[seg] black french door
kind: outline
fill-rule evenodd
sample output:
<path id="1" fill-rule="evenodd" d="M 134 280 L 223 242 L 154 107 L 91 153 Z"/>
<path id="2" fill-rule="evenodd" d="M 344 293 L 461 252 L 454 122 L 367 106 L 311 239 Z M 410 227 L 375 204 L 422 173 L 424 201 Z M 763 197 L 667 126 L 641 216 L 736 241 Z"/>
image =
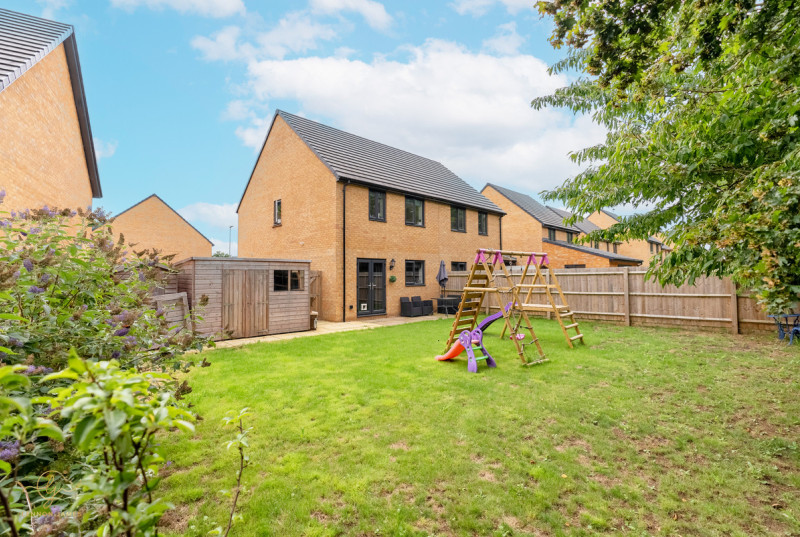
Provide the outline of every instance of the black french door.
<path id="1" fill-rule="evenodd" d="M 365 315 L 386 314 L 386 263 L 385 259 L 357 259 L 357 315 Z"/>

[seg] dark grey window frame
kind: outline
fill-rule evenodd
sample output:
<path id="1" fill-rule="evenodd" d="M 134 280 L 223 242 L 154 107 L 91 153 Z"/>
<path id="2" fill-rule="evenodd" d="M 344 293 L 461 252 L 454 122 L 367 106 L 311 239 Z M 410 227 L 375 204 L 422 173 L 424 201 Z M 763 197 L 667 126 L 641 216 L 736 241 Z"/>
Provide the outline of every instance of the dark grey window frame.
<path id="1" fill-rule="evenodd" d="M 386 215 L 387 211 L 387 195 L 386 191 L 375 189 L 370 188 L 368 195 L 368 213 L 370 221 L 385 222 L 387 221 Z M 383 217 L 373 216 L 372 211 L 372 199 L 373 195 L 381 195 L 383 202 L 382 206 L 383 212 Z"/>
<path id="2" fill-rule="evenodd" d="M 574 241 L 574 233 L 570 232 L 567 232 L 566 235 L 566 242 L 570 244 L 572 244 Z"/>
<path id="3" fill-rule="evenodd" d="M 287 269 L 274 269 L 273 272 L 273 292 L 288 292 L 290 289 L 290 271 Z M 281 280 L 282 284 L 279 289 L 279 280 L 278 276 L 280 272 L 285 274 L 285 279 L 282 274 Z"/>
<path id="4" fill-rule="evenodd" d="M 553 241 L 557 240 L 556 231 L 555 229 L 551 228 L 547 228 L 548 234 L 548 239 L 552 241 Z"/>
<path id="5" fill-rule="evenodd" d="M 282 225 L 282 199 L 274 200 L 273 207 L 273 225 L 278 226 Z"/>
<path id="6" fill-rule="evenodd" d="M 451 262 L 451 272 L 454 272 L 467 271 L 467 262 Z M 463 268 L 456 268 L 455 264 L 456 265 L 463 265 Z"/>
<path id="7" fill-rule="evenodd" d="M 586 265 L 584 264 L 567 264 L 563 267 L 566 269 L 575 269 L 586 268 Z"/>
<path id="8" fill-rule="evenodd" d="M 405 287 L 425 287 L 425 260 L 405 260 Z M 419 264 L 419 274 L 420 272 L 422 283 L 409 283 L 408 275 L 409 271 L 408 267 L 409 263 Z M 416 271 L 413 269 L 416 268 L 416 265 L 411 271 L 412 273 Z"/>
<path id="9" fill-rule="evenodd" d="M 406 196 L 405 198 L 404 213 L 405 223 L 407 226 L 420 227 L 425 227 L 425 200 L 421 198 L 413 196 Z M 419 202 L 421 207 L 421 215 L 422 219 L 421 223 L 409 222 L 407 217 L 407 213 L 409 201 Z"/>
<path id="10" fill-rule="evenodd" d="M 478 211 L 478 235 L 488 236 L 488 212 Z M 483 227 L 481 224 L 483 220 Z"/>
<path id="11" fill-rule="evenodd" d="M 451 231 L 456 232 L 462 233 L 466 233 L 466 219 L 467 212 L 466 208 L 461 206 L 451 205 Z M 461 216 L 461 222 L 459 222 L 459 216 Z M 455 226 L 453 225 L 454 221 L 455 216 Z M 459 223 L 463 224 L 459 227 Z"/>

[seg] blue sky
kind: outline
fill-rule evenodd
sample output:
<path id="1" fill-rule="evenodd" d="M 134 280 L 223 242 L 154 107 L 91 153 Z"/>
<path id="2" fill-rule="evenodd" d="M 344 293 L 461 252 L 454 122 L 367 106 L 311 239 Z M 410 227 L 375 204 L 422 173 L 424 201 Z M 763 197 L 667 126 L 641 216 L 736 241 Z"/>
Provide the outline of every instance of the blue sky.
<path id="1" fill-rule="evenodd" d="M 558 184 L 578 170 L 566 153 L 602 141 L 603 131 L 587 118 L 576 118 L 560 110 L 532 111 L 529 100 L 566 84 L 565 77 L 548 77 L 545 68 L 560 56 L 547 42 L 551 25 L 532 9 L 533 0 L 453 0 L 444 2 L 353 0 L 3 0 L 3 7 L 74 24 L 99 164 L 104 197 L 95 204 L 117 213 L 155 192 L 176 209 L 222 249 L 227 250 L 228 225 L 236 224 L 235 210 L 276 107 L 442 162 L 477 189 L 490 181 L 532 194 Z"/>

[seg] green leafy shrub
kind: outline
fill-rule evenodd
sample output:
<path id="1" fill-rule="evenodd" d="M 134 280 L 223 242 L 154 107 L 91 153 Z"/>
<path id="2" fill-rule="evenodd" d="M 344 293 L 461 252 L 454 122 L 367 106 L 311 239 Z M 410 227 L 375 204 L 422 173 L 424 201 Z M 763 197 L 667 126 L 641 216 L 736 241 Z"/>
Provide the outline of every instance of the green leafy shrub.
<path id="1" fill-rule="evenodd" d="M 111 219 L 101 210 L 86 212 L 45 208 L 0 215 L 0 510 L 0 535 L 156 535 L 156 524 L 169 505 L 153 495 L 164 460 L 155 441 L 156 435 L 176 429 L 192 431 L 192 416 L 174 397 L 179 384 L 166 373 L 190 365 L 183 354 L 211 342 L 193 334 L 190 322 L 171 327 L 162 311 L 153 306 L 150 296 L 172 269 L 157 251 L 127 249 L 123 236 L 116 240 Z"/>

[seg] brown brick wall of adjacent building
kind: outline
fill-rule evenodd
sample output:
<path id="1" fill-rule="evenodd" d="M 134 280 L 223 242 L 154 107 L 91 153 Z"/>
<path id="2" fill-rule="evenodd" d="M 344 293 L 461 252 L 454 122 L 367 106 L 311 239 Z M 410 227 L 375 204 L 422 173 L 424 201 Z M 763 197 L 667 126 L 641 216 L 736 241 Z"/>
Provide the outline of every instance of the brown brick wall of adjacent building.
<path id="1" fill-rule="evenodd" d="M 239 210 L 239 256 L 244 257 L 261 257 L 312 260 L 311 269 L 322 271 L 322 303 L 320 319 L 342 321 L 342 215 L 343 185 L 281 118 L 277 117 Z M 499 244 L 499 216 L 488 215 L 488 236 L 478 235 L 477 211 L 467 209 L 467 233 L 451 232 L 450 227 L 450 206 L 425 200 L 425 228 L 405 226 L 405 199 L 403 195 L 387 193 L 387 222 L 369 221 L 368 188 L 350 183 L 346 188 L 346 320 L 357 319 L 356 271 L 358 258 L 385 260 L 387 270 L 391 260 L 395 258 L 395 269 L 386 273 L 386 294 L 387 316 L 400 315 L 399 297 L 417 295 L 427 298 L 438 296 L 440 289 L 434 278 L 443 259 L 449 272 L 452 260 L 471 263 L 478 248 L 497 248 Z M 405 260 L 425 260 L 425 287 L 405 287 Z M 282 225 L 273 227 L 273 201 L 282 200 Z M 393 284 L 388 281 L 393 274 L 397 278 Z"/>
<path id="2" fill-rule="evenodd" d="M 7 196 L 2 207 L 6 210 L 41 207 L 45 205 L 74 208 L 86 208 L 92 204 L 92 192 L 63 43 L 46 56 L 0 93 L 0 189 L 5 189 Z"/>
<path id="3" fill-rule="evenodd" d="M 322 305 L 319 317 L 326 320 L 341 320 L 341 284 L 338 275 L 341 271 L 341 205 L 339 187 L 332 173 L 281 118 L 277 117 L 269 135 L 267 143 L 258 160 L 251 180 L 238 212 L 238 233 L 239 257 L 248 257 L 312 260 L 311 270 L 322 271 Z M 282 204 L 282 222 L 280 226 L 273 226 L 273 202 L 279 198 Z"/>
<path id="4" fill-rule="evenodd" d="M 197 231 L 185 221 L 167 205 L 157 197 L 152 196 L 118 216 L 112 224 L 113 233 L 124 235 L 126 244 L 135 243 L 134 250 L 157 248 L 164 255 L 175 254 L 173 262 L 192 257 L 209 257 L 212 253 L 212 245 Z"/>
<path id="5" fill-rule="evenodd" d="M 618 254 L 637 259 L 643 260 L 643 265 L 647 265 L 652 257 L 657 253 L 654 246 L 653 252 L 650 251 L 650 242 L 639 239 L 626 241 L 618 245 Z M 617 222 L 615 219 L 602 212 L 596 212 L 588 217 L 591 222 L 603 229 L 607 229 Z"/>

